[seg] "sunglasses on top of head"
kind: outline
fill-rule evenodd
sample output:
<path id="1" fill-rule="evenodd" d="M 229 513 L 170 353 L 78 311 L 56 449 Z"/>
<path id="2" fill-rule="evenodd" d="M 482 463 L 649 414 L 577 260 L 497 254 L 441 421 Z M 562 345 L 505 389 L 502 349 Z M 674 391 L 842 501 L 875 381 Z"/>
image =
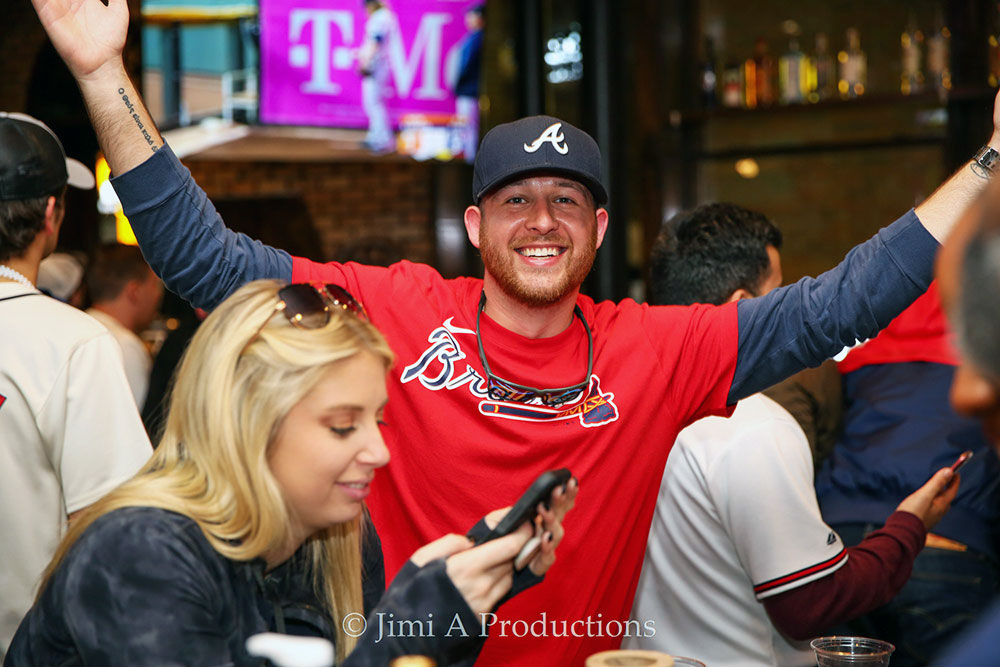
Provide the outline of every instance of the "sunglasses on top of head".
<path id="1" fill-rule="evenodd" d="M 250 340 L 254 341 L 276 312 L 282 312 L 286 318 L 293 326 L 303 329 L 318 329 L 327 325 L 333 313 L 340 312 L 348 312 L 366 321 L 369 319 L 363 305 L 344 288 L 333 284 L 303 283 L 293 283 L 281 288 L 277 293 L 279 301 L 272 313 L 267 317 Z"/>

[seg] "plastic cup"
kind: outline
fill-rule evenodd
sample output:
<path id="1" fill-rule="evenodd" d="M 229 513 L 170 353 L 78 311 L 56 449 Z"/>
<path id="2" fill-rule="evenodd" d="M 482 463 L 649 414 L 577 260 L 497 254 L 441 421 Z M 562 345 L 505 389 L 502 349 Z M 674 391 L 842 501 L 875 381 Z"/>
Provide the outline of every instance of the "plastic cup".
<path id="1" fill-rule="evenodd" d="M 890 643 L 875 639 L 861 637 L 833 636 L 813 639 L 810 644 L 816 655 L 818 667 L 849 667 L 853 666 L 876 667 L 883 667 L 889 665 L 891 655 L 896 647 Z"/>

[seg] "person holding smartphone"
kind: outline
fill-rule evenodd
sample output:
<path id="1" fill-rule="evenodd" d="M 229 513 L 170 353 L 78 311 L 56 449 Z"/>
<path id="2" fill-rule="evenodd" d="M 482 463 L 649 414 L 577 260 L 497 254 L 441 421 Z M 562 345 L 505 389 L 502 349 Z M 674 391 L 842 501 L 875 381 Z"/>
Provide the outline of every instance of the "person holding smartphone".
<path id="1" fill-rule="evenodd" d="M 179 368 L 163 437 L 152 458 L 135 476 L 95 503 L 74 521 L 45 572 L 38 598 L 13 637 L 4 667 L 59 664 L 122 667 L 177 665 L 257 665 L 244 648 L 248 636 L 267 631 L 324 637 L 334 642 L 339 665 L 383 665 L 403 653 L 429 655 L 441 666 L 472 661 L 486 638 L 480 615 L 490 613 L 512 589 L 534 584 L 544 575 L 563 536 L 561 519 L 577 495 L 574 483 L 554 491 L 550 507 L 537 507 L 540 549 L 516 578 L 512 562 L 532 535 L 531 524 L 475 548 L 465 536 L 449 534 L 415 551 L 384 595 L 381 548 L 363 509 L 374 477 L 390 458 L 381 434 L 387 399 L 385 376 L 394 358 L 384 338 L 365 318 L 361 306 L 343 290 L 330 286 L 259 281 L 243 286 L 210 315 L 196 333 Z M 435 617 L 439 623 L 409 632 L 383 628 L 383 620 L 424 624 Z"/>

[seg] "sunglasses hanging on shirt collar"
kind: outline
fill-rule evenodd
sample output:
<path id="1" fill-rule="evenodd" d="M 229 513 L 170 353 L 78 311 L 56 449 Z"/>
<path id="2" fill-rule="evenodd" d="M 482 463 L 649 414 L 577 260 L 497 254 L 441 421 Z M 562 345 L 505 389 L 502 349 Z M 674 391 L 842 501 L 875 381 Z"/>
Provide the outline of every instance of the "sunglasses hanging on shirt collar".
<path id="1" fill-rule="evenodd" d="M 479 304 L 476 321 L 476 334 L 480 359 L 487 377 L 487 393 L 490 399 L 513 402 L 527 403 L 537 399 L 544 405 L 550 407 L 557 407 L 566 403 L 588 388 L 593 369 L 593 337 L 587 321 L 578 305 L 574 305 L 574 314 L 581 322 L 586 332 L 588 340 L 588 367 L 585 377 L 581 382 L 571 386 L 547 389 L 530 387 L 503 379 L 493 373 L 487 361 L 481 334 L 480 323 L 486 302 L 485 292 L 482 292 Z"/>

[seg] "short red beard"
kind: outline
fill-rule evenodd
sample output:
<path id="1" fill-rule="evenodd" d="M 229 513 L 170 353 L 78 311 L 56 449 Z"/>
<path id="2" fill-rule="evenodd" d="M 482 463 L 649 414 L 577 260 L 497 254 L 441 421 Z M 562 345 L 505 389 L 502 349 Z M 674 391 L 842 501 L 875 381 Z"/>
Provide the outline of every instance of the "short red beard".
<path id="1" fill-rule="evenodd" d="M 522 267 L 519 272 L 513 248 L 494 241 L 487 232 L 487 223 L 484 216 L 480 224 L 480 251 L 486 272 L 490 274 L 504 293 L 524 304 L 531 306 L 547 306 L 557 303 L 580 286 L 592 268 L 596 252 L 596 229 L 588 238 L 584 246 L 578 247 L 568 244 L 565 252 L 570 254 L 570 261 L 565 271 L 539 282 L 525 280 L 525 273 L 533 273 L 530 268 Z M 530 242 L 547 240 L 544 235 L 535 239 L 517 241 L 514 245 L 519 247 Z M 543 269 L 536 273 L 542 276 L 549 272 Z"/>

